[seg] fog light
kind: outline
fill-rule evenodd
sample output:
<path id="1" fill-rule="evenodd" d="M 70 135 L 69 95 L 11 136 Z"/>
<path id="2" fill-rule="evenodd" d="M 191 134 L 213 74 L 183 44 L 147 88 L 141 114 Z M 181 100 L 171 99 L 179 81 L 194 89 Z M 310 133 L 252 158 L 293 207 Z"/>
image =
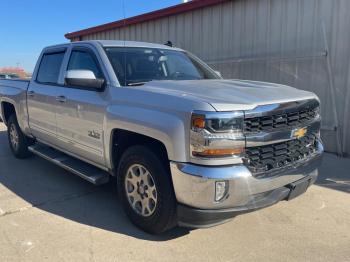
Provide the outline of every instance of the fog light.
<path id="1" fill-rule="evenodd" d="M 218 202 L 222 200 L 226 195 L 226 194 L 228 191 L 228 183 L 225 181 L 216 181 L 215 186 L 215 201 Z"/>

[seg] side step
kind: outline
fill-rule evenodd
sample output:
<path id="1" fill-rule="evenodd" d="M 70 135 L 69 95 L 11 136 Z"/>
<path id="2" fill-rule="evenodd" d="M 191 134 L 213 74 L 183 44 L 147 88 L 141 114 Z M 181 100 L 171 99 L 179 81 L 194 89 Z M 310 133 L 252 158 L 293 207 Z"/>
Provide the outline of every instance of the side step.
<path id="1" fill-rule="evenodd" d="M 95 185 L 99 185 L 104 184 L 108 182 L 110 177 L 109 173 L 91 165 L 80 160 L 63 153 L 48 146 L 42 144 L 36 143 L 35 145 L 28 147 L 29 151 L 67 170 L 77 175 Z"/>

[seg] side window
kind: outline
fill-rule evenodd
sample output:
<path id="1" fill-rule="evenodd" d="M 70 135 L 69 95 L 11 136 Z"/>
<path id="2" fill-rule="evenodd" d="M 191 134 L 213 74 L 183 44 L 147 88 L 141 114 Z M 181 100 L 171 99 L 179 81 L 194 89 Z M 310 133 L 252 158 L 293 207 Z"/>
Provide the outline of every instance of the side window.
<path id="1" fill-rule="evenodd" d="M 104 78 L 101 70 L 93 56 L 93 55 L 88 52 L 77 50 L 73 50 L 70 59 L 68 66 L 68 70 L 88 70 L 92 71 L 97 79 L 101 79 Z"/>
<path id="2" fill-rule="evenodd" d="M 61 53 L 44 54 L 41 61 L 40 67 L 38 72 L 37 81 L 41 83 L 53 84 L 57 84 L 58 83 L 59 75 L 61 67 L 65 52 L 59 52 Z"/>

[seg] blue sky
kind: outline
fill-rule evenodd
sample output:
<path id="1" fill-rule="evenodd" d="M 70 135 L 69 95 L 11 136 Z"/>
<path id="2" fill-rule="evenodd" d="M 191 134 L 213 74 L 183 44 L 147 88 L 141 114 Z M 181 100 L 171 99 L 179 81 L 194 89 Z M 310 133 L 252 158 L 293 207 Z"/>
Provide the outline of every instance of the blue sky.
<path id="1" fill-rule="evenodd" d="M 75 31 L 89 27 L 118 20 L 124 18 L 123 5 L 123 0 L 87 0 L 83 1 L 71 0 L 25 0 L 21 1 L 7 0 L 1 0 L 0 27 L 0 67 L 19 65 L 25 69 L 31 72 L 35 66 L 36 60 L 40 53 L 42 48 L 49 45 L 60 43 L 69 41 L 63 37 L 65 33 Z M 127 17 L 136 15 L 181 3 L 181 0 L 125 0 L 125 13 Z"/>

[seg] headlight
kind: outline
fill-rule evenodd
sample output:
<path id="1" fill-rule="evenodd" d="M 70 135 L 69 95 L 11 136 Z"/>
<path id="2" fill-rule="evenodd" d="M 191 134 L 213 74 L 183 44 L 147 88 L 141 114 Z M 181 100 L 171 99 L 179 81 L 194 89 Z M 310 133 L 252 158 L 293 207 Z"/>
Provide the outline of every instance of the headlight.
<path id="1" fill-rule="evenodd" d="M 320 106 L 319 106 L 315 108 L 314 111 L 314 118 L 320 118 L 321 117 L 321 113 Z"/>
<path id="2" fill-rule="evenodd" d="M 241 156 L 244 151 L 245 143 L 243 132 L 243 112 L 218 113 L 216 112 L 205 113 L 201 112 L 196 112 L 192 114 L 191 125 L 191 156 L 197 158 L 229 158 Z"/>

